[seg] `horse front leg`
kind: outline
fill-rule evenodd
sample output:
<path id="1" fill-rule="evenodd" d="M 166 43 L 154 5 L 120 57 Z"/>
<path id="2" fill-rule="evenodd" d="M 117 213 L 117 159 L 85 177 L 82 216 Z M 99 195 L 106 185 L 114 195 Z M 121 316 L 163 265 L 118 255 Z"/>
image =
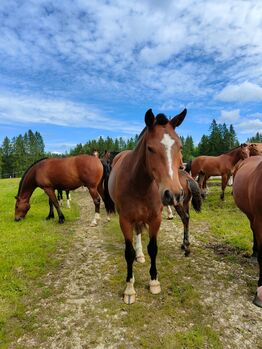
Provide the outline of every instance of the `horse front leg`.
<path id="1" fill-rule="evenodd" d="M 136 261 L 139 263 L 144 263 L 145 261 L 145 257 L 143 252 L 142 245 L 141 232 L 137 232 L 135 236 L 135 247 L 136 257 Z"/>
<path id="2" fill-rule="evenodd" d="M 49 213 L 47 217 L 45 218 L 48 220 L 52 219 L 53 217 L 54 219 L 54 212 L 52 200 L 49 198 L 49 206 L 50 210 L 49 208 Z"/>
<path id="3" fill-rule="evenodd" d="M 60 208 L 60 206 L 59 204 L 53 188 L 44 188 L 45 193 L 49 196 L 49 203 L 52 202 L 52 203 L 55 207 L 57 211 L 59 219 L 59 223 L 61 224 L 64 223 L 65 218 Z"/>
<path id="4" fill-rule="evenodd" d="M 159 294 L 161 291 L 161 287 L 157 277 L 156 258 L 158 250 L 157 241 L 157 235 L 160 227 L 161 221 L 161 213 L 149 226 L 149 236 L 150 238 L 149 243 L 147 247 L 149 256 L 150 256 L 151 261 L 150 274 L 151 278 L 149 284 L 149 288 L 151 293 L 154 294 Z"/>
<path id="5" fill-rule="evenodd" d="M 206 195 L 205 194 L 204 185 L 206 185 L 205 176 L 206 175 L 202 172 L 200 172 L 198 176 L 198 180 L 197 180 L 201 193 L 202 198 L 204 199 Z"/>
<path id="6" fill-rule="evenodd" d="M 180 217 L 182 221 L 184 227 L 184 231 L 183 242 L 181 246 L 181 247 L 185 252 L 185 256 L 189 256 L 190 252 L 189 230 L 189 204 L 187 203 L 188 204 L 184 204 L 184 206 L 180 205 L 176 205 L 175 207 L 176 211 Z"/>
<path id="7" fill-rule="evenodd" d="M 132 304 L 135 302 L 136 298 L 136 293 L 134 287 L 134 283 L 135 281 L 133 271 L 133 265 L 136 255 L 135 248 L 134 250 L 132 241 L 133 237 L 133 228 L 131 224 L 126 220 L 120 216 L 119 217 L 119 223 L 125 239 L 125 256 L 127 267 L 126 287 L 124 293 L 124 303 L 128 304 Z"/>
<path id="8" fill-rule="evenodd" d="M 257 258 L 259 266 L 259 276 L 258 285 L 255 297 L 253 301 L 254 304 L 262 308 L 262 222 L 261 220 L 259 221 L 255 221 L 252 226 L 252 231 L 253 229 L 254 236 L 256 236 L 257 250 Z"/>
<path id="9" fill-rule="evenodd" d="M 90 225 L 92 227 L 94 227 L 98 225 L 97 221 L 100 220 L 100 197 L 98 193 L 97 188 L 88 188 L 90 194 L 93 200 L 95 207 L 95 214 L 93 219 Z"/>
<path id="10" fill-rule="evenodd" d="M 226 187 L 231 174 L 223 174 L 222 177 L 221 187 L 222 191 L 220 195 L 220 199 L 223 200 L 224 200 L 224 192 Z"/>

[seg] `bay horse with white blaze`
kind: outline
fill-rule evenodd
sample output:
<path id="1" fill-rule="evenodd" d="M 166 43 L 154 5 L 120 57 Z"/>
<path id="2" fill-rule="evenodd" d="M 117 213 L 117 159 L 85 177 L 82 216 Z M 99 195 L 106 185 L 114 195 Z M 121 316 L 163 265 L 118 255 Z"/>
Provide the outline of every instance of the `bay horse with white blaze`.
<path id="1" fill-rule="evenodd" d="M 180 201 L 182 194 L 182 188 L 178 176 L 178 170 L 180 166 L 181 158 L 181 142 L 174 129 L 181 124 L 185 117 L 186 113 L 186 109 L 169 121 L 164 114 L 159 114 L 155 117 L 150 108 L 145 115 L 145 122 L 146 126 L 140 135 L 139 140 L 134 150 L 130 151 L 124 151 L 117 155 L 113 161 L 112 170 L 109 179 L 109 193 L 115 204 L 119 215 L 119 223 L 125 239 L 125 257 L 127 265 L 127 269 L 126 288 L 124 292 L 124 303 L 131 304 L 135 302 L 135 296 L 133 268 L 133 263 L 136 256 L 136 252 L 133 246 L 133 229 L 140 238 L 143 226 L 148 226 L 149 232 L 149 238 L 148 251 L 151 261 L 150 275 L 151 279 L 149 283 L 150 290 L 152 294 L 157 294 L 161 292 L 160 284 L 157 277 L 156 258 L 157 254 L 157 236 L 161 222 L 163 205 L 171 205 L 176 202 Z"/>
<path id="2" fill-rule="evenodd" d="M 259 276 L 257 292 L 253 302 L 256 306 L 262 307 L 262 184 L 262 156 L 253 156 L 243 161 L 240 165 L 235 175 L 233 186 L 233 194 L 235 202 L 241 211 L 245 213 L 249 220 L 253 234 L 254 242 L 254 246 L 257 251 L 257 258 L 259 266 Z"/>
<path id="3" fill-rule="evenodd" d="M 78 155 L 76 156 L 61 158 L 47 158 L 39 160 L 30 166 L 25 172 L 19 184 L 18 193 L 16 197 L 15 214 L 15 220 L 18 221 L 24 218 L 30 208 L 30 198 L 36 188 L 39 187 L 45 191 L 49 198 L 49 202 L 50 210 L 47 219 L 54 218 L 54 214 L 53 205 L 56 209 L 59 217 L 59 223 L 63 223 L 65 218 L 60 208 L 57 198 L 55 194 L 55 190 L 73 190 L 83 186 L 87 187 L 95 205 L 95 215 L 90 226 L 97 226 L 97 221 L 100 217 L 100 194 L 104 200 L 107 211 L 110 212 L 110 206 L 108 206 L 108 197 L 104 195 L 102 187 L 102 182 L 105 171 L 102 163 L 97 157 L 86 155 Z"/>
<path id="4" fill-rule="evenodd" d="M 192 160 L 191 167 L 191 173 L 193 178 L 196 178 L 198 175 L 198 182 L 203 195 L 204 197 L 204 189 L 206 185 L 206 181 L 212 176 L 222 176 L 221 187 L 222 191 L 220 197 L 223 201 L 224 197 L 224 191 L 234 168 L 238 161 L 245 158 L 249 157 L 249 148 L 247 144 L 241 144 L 240 146 L 218 156 L 199 156 Z"/>

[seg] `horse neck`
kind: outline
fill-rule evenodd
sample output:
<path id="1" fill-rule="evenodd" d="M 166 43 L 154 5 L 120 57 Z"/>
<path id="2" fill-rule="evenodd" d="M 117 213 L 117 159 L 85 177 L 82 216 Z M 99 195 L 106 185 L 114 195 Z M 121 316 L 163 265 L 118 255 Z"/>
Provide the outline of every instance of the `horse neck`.
<path id="1" fill-rule="evenodd" d="M 36 187 L 35 178 L 34 172 L 33 174 L 34 169 L 31 169 L 25 176 L 22 181 L 20 189 L 18 196 L 22 199 L 28 199 L 28 202 L 32 194 Z"/>
<path id="2" fill-rule="evenodd" d="M 141 188 L 143 191 L 147 189 L 152 183 L 153 179 L 147 168 L 146 149 L 146 142 L 145 137 L 142 138 L 138 144 L 136 148 L 132 151 L 131 158 L 131 163 L 132 167 L 131 172 L 131 178 L 135 180 L 139 188 L 141 183 Z"/>
<path id="3" fill-rule="evenodd" d="M 227 154 L 223 154 L 230 158 L 230 161 L 233 166 L 235 166 L 239 160 L 243 159 L 242 158 L 240 154 L 241 154 L 241 148 L 238 148 L 234 149 L 228 153 Z"/>

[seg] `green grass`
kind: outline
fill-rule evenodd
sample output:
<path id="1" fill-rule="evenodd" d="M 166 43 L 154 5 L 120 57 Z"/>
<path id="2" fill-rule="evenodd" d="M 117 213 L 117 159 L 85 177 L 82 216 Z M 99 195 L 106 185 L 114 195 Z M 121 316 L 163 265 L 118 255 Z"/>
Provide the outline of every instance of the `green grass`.
<path id="1" fill-rule="evenodd" d="M 66 221 L 64 225 L 60 226 L 56 215 L 55 220 L 48 221 L 44 220 L 48 213 L 49 208 L 47 196 L 39 188 L 35 191 L 31 199 L 31 208 L 23 221 L 17 222 L 14 221 L 14 211 L 15 201 L 14 197 L 17 193 L 19 179 L 6 179 L 0 181 L 1 196 L 0 197 L 0 309 L 0 347 L 5 348 L 9 340 L 21 334 L 24 326 L 23 320 L 25 315 L 24 298 L 29 297 L 34 294 L 34 288 L 41 286 L 40 276 L 47 272 L 47 270 L 58 266 L 59 260 L 53 257 L 58 248 L 66 249 L 71 239 L 69 224 L 73 220 L 79 215 L 78 208 L 73 204 L 71 210 L 63 209 L 66 217 Z"/>
<path id="2" fill-rule="evenodd" d="M 207 223 L 210 229 L 210 232 L 222 242 L 228 244 L 228 245 L 241 251 L 251 252 L 253 238 L 248 219 L 245 214 L 240 211 L 235 204 L 233 197 L 231 194 L 231 188 L 227 187 L 226 189 L 224 201 L 220 200 L 221 187 L 210 187 L 209 192 L 202 206 L 202 212 L 199 214 L 195 213 L 193 209 L 191 209 L 191 225 L 198 224 L 202 221 Z"/>

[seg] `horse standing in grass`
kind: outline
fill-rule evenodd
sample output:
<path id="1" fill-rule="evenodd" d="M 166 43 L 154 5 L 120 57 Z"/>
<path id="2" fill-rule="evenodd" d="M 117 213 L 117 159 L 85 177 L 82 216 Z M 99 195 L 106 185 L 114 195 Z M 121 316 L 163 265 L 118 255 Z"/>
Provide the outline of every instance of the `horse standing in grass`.
<path id="1" fill-rule="evenodd" d="M 176 211 L 180 217 L 184 227 L 183 238 L 183 242 L 181 247 L 185 252 L 185 256 L 189 256 L 190 252 L 189 229 L 189 221 L 190 217 L 189 212 L 190 201 L 192 198 L 192 206 L 196 212 L 201 212 L 202 201 L 201 192 L 197 182 L 184 170 L 179 170 L 179 180 L 181 185 L 183 189 L 183 193 L 184 193 L 182 202 L 174 206 Z M 173 219 L 173 215 L 171 207 L 167 205 L 168 215 L 168 219 Z"/>
<path id="2" fill-rule="evenodd" d="M 259 276 L 257 292 L 253 302 L 256 306 L 262 307 L 262 184 L 262 156 L 253 156 L 243 161 L 240 165 L 235 175 L 233 186 L 233 194 L 235 202 L 241 211 L 245 213 L 249 220 L 253 235 L 254 243 L 254 247 L 257 252 L 257 258 L 259 266 Z"/>
<path id="3" fill-rule="evenodd" d="M 90 226 L 97 226 L 97 221 L 100 217 L 100 194 L 104 200 L 107 211 L 110 212 L 110 206 L 108 203 L 108 196 L 104 194 L 102 187 L 102 182 L 105 171 L 102 163 L 97 157 L 86 155 L 78 155 L 76 156 L 61 158 L 47 158 L 39 160 L 30 166 L 25 172 L 20 182 L 17 197 L 16 195 L 15 216 L 15 220 L 18 221 L 24 218 L 30 207 L 29 201 L 32 194 L 37 187 L 42 188 L 48 196 L 50 209 L 47 219 L 54 218 L 54 214 L 53 205 L 56 209 L 59 217 L 59 223 L 63 223 L 65 218 L 61 210 L 55 194 L 55 190 L 74 190 L 81 186 L 87 187 L 95 205 L 95 215 Z"/>
<path id="4" fill-rule="evenodd" d="M 157 294 L 161 291 L 160 284 L 157 278 L 156 258 L 157 254 L 157 236 L 161 222 L 163 205 L 171 205 L 180 201 L 183 194 L 182 188 L 179 181 L 178 172 L 181 161 L 181 142 L 174 129 L 182 123 L 186 114 L 186 109 L 181 113 L 170 120 L 168 120 L 164 114 L 159 114 L 155 117 L 150 108 L 145 115 L 145 120 L 146 126 L 140 135 L 139 140 L 134 150 L 130 151 L 124 151 L 117 155 L 113 161 L 113 165 L 109 180 L 109 193 L 115 204 L 119 215 L 119 223 L 125 239 L 125 257 L 127 265 L 127 269 L 126 288 L 124 292 L 124 302 L 130 304 L 135 302 L 135 296 L 133 268 L 133 263 L 136 256 L 136 252 L 133 246 L 133 230 L 140 235 L 144 226 L 148 224 L 149 232 L 149 237 L 148 252 L 151 259 L 151 264 L 150 273 L 151 279 L 149 285 L 151 293 Z"/>
<path id="5" fill-rule="evenodd" d="M 193 178 L 196 178 L 198 175 L 198 181 L 203 197 L 204 195 L 204 189 L 206 186 L 206 181 L 212 176 L 221 176 L 222 178 L 221 187 L 222 191 L 220 197 L 222 201 L 224 198 L 224 192 L 229 179 L 232 173 L 232 170 L 239 160 L 243 160 L 249 156 L 249 148 L 247 144 L 241 144 L 240 146 L 233 149 L 226 153 L 222 154 L 218 156 L 199 156 L 194 159 L 191 164 L 191 173 Z"/>

